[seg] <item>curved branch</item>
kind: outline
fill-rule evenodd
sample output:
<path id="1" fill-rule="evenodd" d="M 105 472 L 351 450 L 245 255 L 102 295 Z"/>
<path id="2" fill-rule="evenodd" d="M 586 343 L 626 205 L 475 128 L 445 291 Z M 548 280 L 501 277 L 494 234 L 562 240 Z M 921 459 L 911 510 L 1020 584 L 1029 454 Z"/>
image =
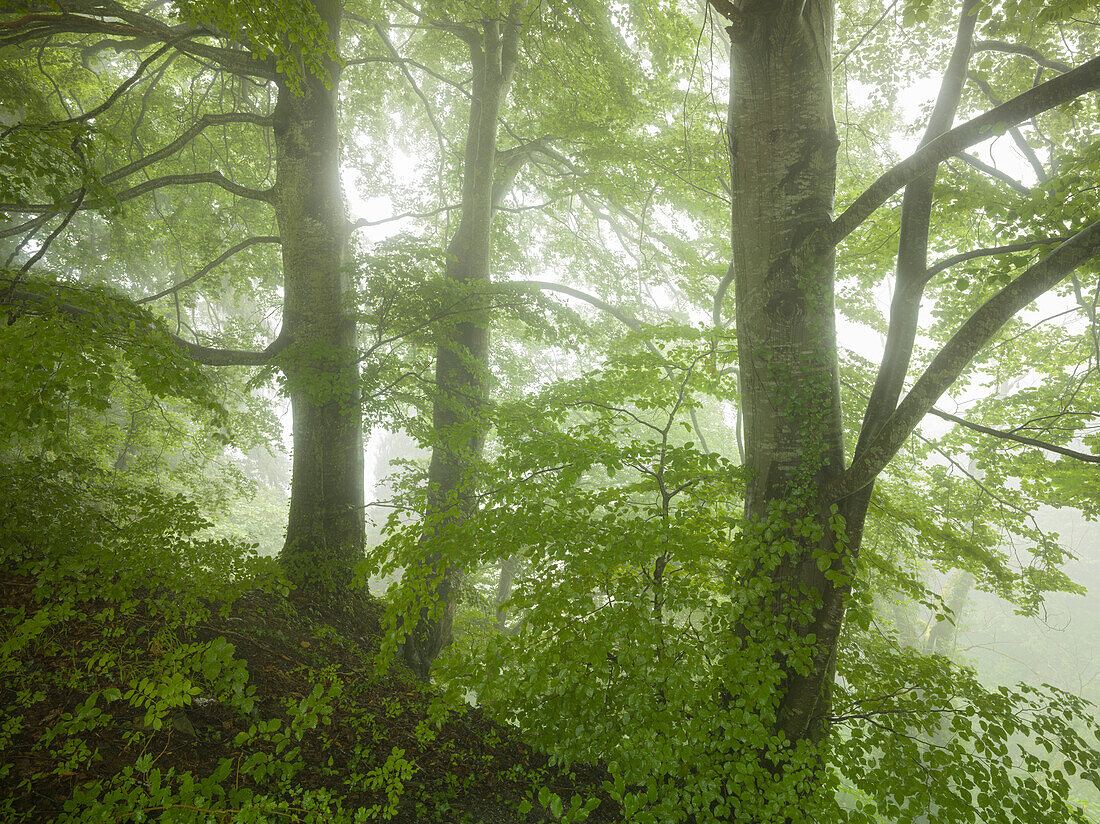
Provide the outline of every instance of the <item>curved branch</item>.
<path id="1" fill-rule="evenodd" d="M 80 207 L 85 195 L 85 188 L 79 189 L 71 206 L 58 226 L 50 233 L 37 250 L 20 268 L 20 275 L 25 274 L 33 264 L 43 257 L 52 243 L 64 230 Z"/>
<path id="2" fill-rule="evenodd" d="M 211 366 L 259 366 L 266 365 L 277 355 L 287 348 L 290 342 L 290 337 L 285 331 L 285 326 L 273 342 L 261 351 L 221 349 L 203 346 L 169 333 L 169 337 L 175 345 L 182 349 L 194 360 L 198 363 Z"/>
<path id="3" fill-rule="evenodd" d="M 259 190 L 246 187 L 227 178 L 219 172 L 204 172 L 167 175 L 145 181 L 117 194 L 115 199 L 119 202 L 124 202 L 152 191 L 174 185 L 186 185 L 210 183 L 240 197 L 268 203 L 274 203 L 274 188 Z M 31 204 L 25 205 L 5 203 L 0 203 L 0 211 L 39 215 L 49 215 L 66 210 L 71 206 L 70 201 L 60 205 L 48 204 Z M 22 230 L 23 226 L 0 231 L 0 238 Z M 86 209 L 101 207 L 102 203 L 91 203 L 80 207 Z"/>
<path id="4" fill-rule="evenodd" d="M 720 281 L 715 294 L 712 311 L 712 323 L 715 328 L 724 328 L 722 317 L 722 308 L 725 297 L 736 276 L 736 269 L 733 261 L 731 261 L 726 272 Z"/>
<path id="5" fill-rule="evenodd" d="M 1038 181 L 1043 182 L 1048 180 L 1050 175 L 1035 152 L 1018 128 L 1010 127 L 1008 131 L 1017 147 L 1027 160 L 1035 173 Z M 1000 106 L 1003 102 L 998 98 L 990 84 L 978 75 L 971 73 L 967 78 L 975 84 L 993 106 Z"/>
<path id="6" fill-rule="evenodd" d="M 531 287 L 538 290 L 558 292 L 584 301 L 617 319 L 633 331 L 640 332 L 644 330 L 644 324 L 631 314 L 593 295 L 566 285 L 547 281 L 526 280 L 524 281 L 509 281 L 496 285 L 503 286 Z M 689 414 L 702 451 L 709 453 L 710 450 L 695 413 L 694 407 L 690 407 Z M 667 373 L 671 377 L 672 369 L 663 353 L 649 340 L 645 338 L 644 342 L 648 349 L 662 362 Z"/>
<path id="7" fill-rule="evenodd" d="M 364 218 L 357 219 L 349 223 L 349 231 L 353 231 L 359 228 L 375 226 L 408 218 L 421 218 L 432 217 L 444 213 L 460 209 L 461 205 L 447 205 L 435 209 L 422 212 L 417 212 L 411 211 L 376 220 L 368 220 Z"/>
<path id="8" fill-rule="evenodd" d="M 1068 72 L 1035 87 L 967 122 L 947 132 L 883 174 L 849 205 L 824 232 L 817 233 L 806 240 L 798 255 L 810 259 L 815 258 L 835 247 L 890 198 L 915 178 L 927 173 L 948 158 L 977 143 L 984 141 L 1000 131 L 1100 87 L 1100 57 L 1096 57 Z"/>
<path id="9" fill-rule="evenodd" d="M 895 409 L 907 374 L 918 330 L 918 320 L 926 278 L 928 247 L 934 191 L 938 168 L 938 163 L 924 174 L 915 177 L 906 185 L 902 200 L 894 294 L 891 302 L 887 337 L 880 365 L 864 415 L 854 453 L 858 457 L 882 424 Z M 931 144 L 950 129 L 956 115 L 967 76 L 966 68 L 970 57 L 978 0 L 965 0 L 961 5 L 955 43 L 931 114 L 921 141 L 921 147 Z"/>
<path id="10" fill-rule="evenodd" d="M 631 314 L 597 297 L 578 289 L 563 284 L 545 281 L 533 280 L 509 281 L 494 285 L 502 287 L 514 286 L 520 288 L 527 287 L 543 291 L 552 291 L 570 296 L 588 303 L 615 318 L 635 332 L 641 332 L 644 328 L 644 324 Z M 647 341 L 647 345 L 652 351 L 663 359 L 663 354 L 651 342 Z"/>
<path id="11" fill-rule="evenodd" d="M 212 261 L 197 270 L 195 274 L 181 282 L 150 296 L 135 301 L 139 304 L 149 303 L 176 292 L 198 281 L 215 268 L 236 253 L 257 244 L 281 244 L 281 238 L 277 236 L 259 236 L 249 238 L 226 250 Z"/>
<path id="12" fill-rule="evenodd" d="M 375 63 L 398 64 L 412 67 L 437 80 L 453 88 L 468 99 L 472 96 L 468 86 L 468 82 L 464 83 L 442 75 L 423 63 L 407 58 L 398 57 L 368 56 L 366 57 L 345 59 L 342 64 L 346 67 Z"/>
<path id="13" fill-rule="evenodd" d="M 68 125 L 86 122 L 93 119 L 108 109 L 139 80 L 149 66 L 170 50 L 183 37 L 178 37 L 157 50 L 147 58 L 140 62 L 135 72 L 118 86 L 102 103 L 88 111 L 67 119 L 46 124 L 35 124 L 23 122 L 13 125 L 0 134 L 0 140 L 4 139 L 13 132 L 21 128 L 61 127 Z"/>
<path id="14" fill-rule="evenodd" d="M 926 281 L 945 270 L 964 262 L 977 258 L 1028 250 L 1040 245 L 1051 245 L 1069 240 L 1073 236 L 1059 236 L 1050 238 L 1043 238 L 1020 242 L 1003 246 L 980 248 L 946 258 L 929 267 L 925 272 Z"/>
<path id="15" fill-rule="evenodd" d="M 118 3 L 106 2 L 87 4 L 69 2 L 42 7 L 48 11 L 29 13 L 16 20 L 0 22 L 0 32 L 12 32 L 0 35 L 0 48 L 36 39 L 47 38 L 57 34 L 103 34 L 108 36 L 133 38 L 127 47 L 135 49 L 143 48 L 155 42 L 163 42 L 182 53 L 212 61 L 228 72 L 274 80 L 278 76 L 271 58 L 256 59 L 246 50 L 225 48 L 197 42 L 189 42 L 190 38 L 202 36 L 219 36 L 215 31 L 187 26 L 170 26 L 148 15 L 130 10 Z M 121 42 L 111 44 L 117 49 L 126 48 Z M 109 21 L 103 17 L 118 18 Z"/>
<path id="16" fill-rule="evenodd" d="M 211 126 L 241 123 L 249 123 L 268 127 L 272 121 L 271 116 L 244 112 L 230 112 L 207 114 L 203 115 L 176 139 L 151 154 L 143 156 L 138 160 L 104 175 L 103 181 L 109 183 L 129 176 L 154 163 L 172 156 L 206 129 Z"/>
<path id="17" fill-rule="evenodd" d="M 1021 195 L 1027 196 L 1031 193 L 1029 187 L 1004 172 L 974 156 L 961 151 L 956 157 L 968 165 L 1000 181 Z"/>
<path id="18" fill-rule="evenodd" d="M 385 47 L 420 101 L 437 137 L 441 155 L 445 154 L 447 142 L 444 132 L 436 117 L 434 110 L 430 102 L 411 73 L 382 25 L 375 23 L 374 28 Z"/>
<path id="19" fill-rule="evenodd" d="M 118 194 L 117 198 L 120 202 L 134 198 L 151 191 L 173 185 L 189 185 L 203 183 L 209 183 L 237 196 L 270 204 L 274 202 L 275 191 L 273 187 L 261 190 L 253 189 L 234 182 L 219 172 L 210 172 L 167 175 L 145 181 Z"/>
<path id="20" fill-rule="evenodd" d="M 175 140 L 160 149 L 129 164 L 104 175 L 102 179 L 103 183 L 111 183 L 129 176 L 174 154 L 209 126 L 237 123 L 253 123 L 259 125 L 270 125 L 271 116 L 248 113 L 228 113 L 204 115 Z M 49 216 L 69 209 L 79 193 L 75 191 L 66 194 L 59 205 L 36 204 L 23 206 L 12 204 L 0 204 L 0 209 L 25 214 L 38 214 L 40 217 L 17 226 L 0 230 L 0 238 L 7 237 L 27 229 L 37 231 Z M 95 203 L 82 208 L 96 208 Z"/>
<path id="21" fill-rule="evenodd" d="M 1038 65 L 1051 70 L 1064 73 L 1071 70 L 1072 66 L 1064 62 L 1048 58 L 1036 49 L 1029 46 L 994 40 L 981 40 L 974 43 L 974 51 L 991 51 L 1026 57 Z"/>
<path id="22" fill-rule="evenodd" d="M 975 423 L 933 407 L 929 410 L 930 414 L 955 423 L 972 430 L 998 438 L 1037 447 L 1078 460 L 1091 463 L 1100 463 L 1100 456 L 1082 452 L 1040 440 L 988 427 Z"/>
<path id="23" fill-rule="evenodd" d="M 166 333 L 171 342 L 189 355 L 197 363 L 214 366 L 260 366 L 268 363 L 289 345 L 291 338 L 284 327 L 274 341 L 261 351 L 221 349 L 204 346 L 184 339 L 170 332 Z M 67 303 L 52 301 L 46 295 L 13 288 L 2 288 L 0 292 L 0 304 L 6 305 L 19 304 L 41 304 L 49 301 L 50 308 L 74 319 L 85 319 L 93 312 L 86 308 Z M 132 314 L 133 319 L 146 324 L 145 318 L 137 313 L 124 313 L 123 318 Z"/>
<path id="24" fill-rule="evenodd" d="M 101 34 L 121 36 L 142 37 L 148 36 L 149 32 L 132 25 L 62 12 L 62 14 L 30 13 L 16 20 L 0 22 L 0 48 L 17 45 L 24 42 L 64 33 L 77 34 Z"/>
<path id="25" fill-rule="evenodd" d="M 822 488 L 825 501 L 838 501 L 862 489 L 872 482 L 898 451 L 921 420 L 1006 322 L 1019 311 L 1067 277 L 1074 269 L 1100 253 L 1100 219 L 1076 234 L 1030 267 L 976 310 L 943 347 L 894 412 L 885 422 L 863 452 L 842 475 Z"/>

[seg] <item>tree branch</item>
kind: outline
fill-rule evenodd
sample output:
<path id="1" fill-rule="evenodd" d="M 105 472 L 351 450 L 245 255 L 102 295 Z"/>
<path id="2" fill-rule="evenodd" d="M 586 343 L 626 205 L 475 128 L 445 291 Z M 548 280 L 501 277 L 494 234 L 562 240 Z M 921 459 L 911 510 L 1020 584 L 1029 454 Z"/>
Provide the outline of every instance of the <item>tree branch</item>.
<path id="1" fill-rule="evenodd" d="M 1031 193 L 1029 187 L 1004 172 L 974 156 L 964 152 L 961 152 L 955 156 L 968 165 L 1000 181 L 1021 195 L 1027 196 Z"/>
<path id="2" fill-rule="evenodd" d="M 941 162 L 974 144 L 984 141 L 1000 131 L 1100 87 L 1100 57 L 1095 57 L 1067 73 L 1034 87 L 1001 105 L 947 132 L 883 174 L 849 205 L 825 231 L 812 235 L 798 252 L 803 258 L 814 259 L 836 246 L 891 197 L 915 178 L 932 170 Z"/>
<path id="3" fill-rule="evenodd" d="M 928 413 L 978 432 L 998 438 L 1033 446 L 1085 462 L 1100 463 L 1100 456 L 1082 452 L 1013 433 L 984 426 L 954 415 L 933 407 Z"/>
<path id="4" fill-rule="evenodd" d="M 32 128 L 57 127 L 86 122 L 96 117 L 108 109 L 130 88 L 141 78 L 147 68 L 172 48 L 175 42 L 183 38 L 175 38 L 173 42 L 167 44 L 158 49 L 150 56 L 141 62 L 133 74 L 124 81 L 99 105 L 88 111 L 67 119 L 46 124 L 31 124 L 23 122 L 13 125 L 0 134 L 0 140 L 7 138 L 11 133 L 21 128 Z"/>
<path id="5" fill-rule="evenodd" d="M 906 185 L 902 202 L 894 293 L 891 303 L 887 337 L 883 356 L 865 412 L 854 454 L 858 457 L 882 424 L 895 408 L 907 374 L 918 329 L 918 320 L 926 277 L 928 246 L 937 164 L 927 172 L 914 178 Z M 931 144 L 949 130 L 956 114 L 965 84 L 979 0 L 965 0 L 961 5 L 955 43 L 921 142 L 921 147 Z"/>
<path id="6" fill-rule="evenodd" d="M 1043 238 L 1020 242 L 1003 246 L 980 248 L 946 258 L 936 263 L 925 271 L 925 279 L 929 280 L 941 272 L 961 263 L 977 258 L 1028 250 L 1037 246 L 1046 245 L 1051 245 L 1069 240 L 1072 236 L 1059 236 L 1050 238 Z"/>
<path id="7" fill-rule="evenodd" d="M 271 344 L 261 351 L 237 350 L 212 348 L 188 341 L 172 333 L 165 331 L 171 342 L 188 354 L 192 359 L 201 364 L 215 366 L 256 366 L 265 365 L 289 345 L 290 339 L 284 328 Z M 0 304 L 8 305 L 19 304 L 42 304 L 48 301 L 50 308 L 75 319 L 84 319 L 93 313 L 89 309 L 71 304 L 49 300 L 48 296 L 15 288 L 2 288 L 0 292 Z M 134 318 L 145 322 L 144 317 L 134 312 Z"/>
<path id="8" fill-rule="evenodd" d="M 20 277 L 27 272 L 33 264 L 43 257 L 52 243 L 64 230 L 80 207 L 85 195 L 85 188 L 78 190 L 71 206 L 58 226 L 48 235 L 39 248 L 22 266 L 19 273 Z"/>
<path id="9" fill-rule="evenodd" d="M 437 119 L 431 104 L 411 73 L 383 27 L 376 23 L 374 28 L 385 47 L 421 102 L 421 103 L 437 137 L 441 156 L 445 154 L 447 141 L 444 132 Z"/>
<path id="10" fill-rule="evenodd" d="M 369 220 L 362 218 L 349 222 L 349 230 L 353 231 L 359 228 L 375 226 L 408 218 L 422 218 L 433 217 L 440 214 L 460 209 L 461 205 L 446 205 L 435 209 L 422 212 L 410 211 L 377 220 Z"/>
<path id="11" fill-rule="evenodd" d="M 263 366 L 289 346 L 290 338 L 284 328 L 276 339 L 262 351 L 235 350 L 212 348 L 188 341 L 168 332 L 169 336 L 175 345 L 184 350 L 192 359 L 201 364 L 212 366 Z"/>
<path id="12" fill-rule="evenodd" d="M 119 201 L 129 200 L 151 191 L 173 185 L 187 185 L 209 183 L 237 196 L 270 204 L 274 202 L 274 187 L 261 190 L 253 189 L 232 181 L 218 171 L 198 173 L 166 175 L 148 180 L 116 195 Z"/>
<path id="13" fill-rule="evenodd" d="M 152 153 L 105 175 L 102 181 L 109 183 L 129 176 L 154 163 L 172 156 L 210 126 L 215 126 L 240 123 L 249 123 L 268 127 L 272 121 L 271 116 L 244 112 L 205 114 L 172 142 Z"/>
<path id="14" fill-rule="evenodd" d="M 1062 73 L 1070 71 L 1072 66 L 1064 62 L 1048 58 L 1036 49 L 1029 46 L 994 40 L 981 40 L 974 43 L 974 52 L 991 51 L 1027 57 L 1040 66 Z"/>
<path id="15" fill-rule="evenodd" d="M 1023 136 L 1019 129 L 1013 126 L 1007 130 L 1020 151 L 1028 161 L 1036 175 L 1038 181 L 1043 182 L 1049 179 L 1050 175 L 1033 149 Z M 992 105 L 998 106 L 1004 102 L 999 99 L 990 85 L 978 75 L 971 73 L 968 78 L 979 88 Z"/>
<path id="16" fill-rule="evenodd" d="M 174 141 L 158 150 L 103 176 L 102 181 L 106 184 L 127 177 L 149 166 L 174 154 L 209 126 L 236 123 L 254 123 L 258 125 L 268 125 L 271 121 L 269 116 L 250 113 L 205 114 Z M 67 210 L 79 194 L 75 191 L 66 194 L 59 205 L 47 206 L 43 204 L 20 206 L 9 204 L 0 204 L 0 209 L 6 208 L 11 211 L 27 214 L 40 214 L 39 218 L 8 229 L 0 230 L 0 238 L 7 237 L 27 229 L 37 231 L 49 216 Z M 83 208 L 95 208 L 97 204 L 90 204 Z"/>
<path id="17" fill-rule="evenodd" d="M 220 36 L 215 32 L 188 26 L 169 26 L 161 21 L 140 12 L 135 12 L 117 3 L 105 2 L 89 3 L 63 2 L 47 5 L 41 3 L 42 12 L 30 12 L 17 20 L 0 22 L 0 48 L 30 40 L 47 38 L 57 34 L 103 34 L 109 36 L 133 38 L 128 47 L 135 49 L 143 48 L 154 42 L 164 42 L 182 53 L 212 61 L 230 73 L 274 79 L 277 75 L 273 59 L 256 59 L 246 50 L 224 48 L 196 42 L 189 42 L 190 38 L 202 36 Z M 124 48 L 120 42 L 112 45 L 117 49 Z M 117 18 L 108 21 L 105 17 Z"/>
<path id="18" fill-rule="evenodd" d="M 631 314 L 593 295 L 566 285 L 547 281 L 527 280 L 523 281 L 510 281 L 496 285 L 505 286 L 527 287 L 544 291 L 553 291 L 579 299 L 610 315 L 618 320 L 633 331 L 640 332 L 644 330 L 644 324 Z M 702 451 L 710 453 L 710 450 L 695 413 L 694 407 L 690 407 L 689 414 Z M 672 377 L 672 368 L 663 353 L 649 339 L 643 340 L 647 347 L 662 363 L 667 373 Z"/>
<path id="19" fill-rule="evenodd" d="M 1012 316 L 1067 277 L 1076 268 L 1100 252 L 1100 219 L 1076 234 L 1030 267 L 976 310 L 943 347 L 894 412 L 885 422 L 863 452 L 842 475 L 822 488 L 822 495 L 826 502 L 839 501 L 872 483 L 939 398 L 963 372 L 977 354 Z"/>
<path id="20" fill-rule="evenodd" d="M 150 296 L 135 301 L 139 304 L 149 303 L 176 292 L 198 281 L 223 262 L 236 253 L 257 244 L 281 244 L 281 238 L 277 236 L 259 236 L 249 238 L 226 250 L 216 258 L 199 269 L 195 274 L 181 282 Z"/>
<path id="21" fill-rule="evenodd" d="M 124 202 L 152 191 L 174 185 L 189 185 L 207 183 L 215 185 L 234 195 L 271 204 L 274 199 L 274 188 L 259 190 L 247 187 L 230 180 L 219 172 L 209 172 L 166 175 L 145 181 L 117 194 L 116 198 L 118 202 Z M 61 205 L 49 204 L 30 204 L 26 205 L 5 203 L 0 203 L 0 211 L 40 215 L 50 215 L 67 209 L 72 204 L 67 202 Z M 22 230 L 23 226 L 0 231 L 0 238 Z M 100 203 L 83 204 L 82 209 L 96 208 L 104 205 Z"/>

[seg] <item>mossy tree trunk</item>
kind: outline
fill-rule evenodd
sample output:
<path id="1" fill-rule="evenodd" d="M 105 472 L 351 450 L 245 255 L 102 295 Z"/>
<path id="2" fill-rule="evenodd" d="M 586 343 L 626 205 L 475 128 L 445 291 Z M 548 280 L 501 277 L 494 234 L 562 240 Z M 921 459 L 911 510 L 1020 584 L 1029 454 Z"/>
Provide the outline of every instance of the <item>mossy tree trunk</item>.
<path id="1" fill-rule="evenodd" d="M 783 2 L 709 0 L 730 21 L 731 83 L 728 129 L 731 165 L 733 270 L 745 444 L 745 554 L 731 613 L 731 644 L 719 696 L 729 711 L 745 679 L 770 678 L 771 702 L 753 703 L 768 736 L 760 741 L 759 760 L 778 779 L 787 773 L 784 762 L 826 736 L 836 655 L 874 481 L 933 405 L 1006 321 L 1100 251 L 1100 222 L 1093 223 L 1032 265 L 976 309 L 937 354 L 903 399 L 924 286 L 937 272 L 926 263 L 937 164 L 985 138 L 993 128 L 1011 126 L 1098 86 L 1100 62 L 1091 60 L 953 129 L 975 31 L 977 0 L 960 2 L 956 40 L 920 149 L 885 173 L 834 220 L 837 141 L 831 105 L 834 0 Z M 904 189 L 897 268 L 886 348 L 850 464 L 846 466 L 840 403 L 834 306 L 834 248 L 891 196 Z M 765 751 L 766 742 L 778 740 L 784 746 Z M 795 793 L 812 792 L 813 780 Z M 811 774 L 820 766 L 811 754 Z"/>
<path id="2" fill-rule="evenodd" d="M 282 244 L 285 295 L 284 326 L 291 342 L 281 360 L 293 409 L 293 457 L 290 506 L 286 541 L 280 558 L 294 582 L 314 589 L 337 590 L 347 585 L 364 546 L 363 507 L 363 453 L 356 329 L 345 268 L 348 228 L 340 179 L 340 143 L 337 118 L 339 68 L 329 63 L 327 80 L 304 74 L 300 94 L 281 81 L 274 116 L 277 179 L 275 204 Z M 339 0 L 313 0 L 334 41 L 338 42 L 341 7 Z"/>
<path id="3" fill-rule="evenodd" d="M 819 565 L 819 557 L 835 549 L 830 510 L 819 503 L 817 489 L 845 469 L 833 301 L 834 265 L 832 253 L 808 261 L 793 254 L 807 238 L 831 224 L 838 142 L 833 118 L 831 57 L 833 8 L 831 0 L 772 4 L 764 12 L 739 14 L 731 28 L 731 99 L 728 122 L 732 181 L 732 238 L 746 467 L 745 518 L 762 531 L 753 573 L 768 579 L 767 594 L 734 622 L 745 640 L 762 644 L 781 658 L 791 657 L 778 638 L 834 635 L 843 613 L 832 568 Z M 785 663 L 774 727 L 792 741 L 819 735 L 834 651 L 823 645 L 815 650 L 810 667 Z M 813 593 L 811 614 L 793 620 L 801 593 Z M 759 624 L 760 612 L 772 618 Z"/>

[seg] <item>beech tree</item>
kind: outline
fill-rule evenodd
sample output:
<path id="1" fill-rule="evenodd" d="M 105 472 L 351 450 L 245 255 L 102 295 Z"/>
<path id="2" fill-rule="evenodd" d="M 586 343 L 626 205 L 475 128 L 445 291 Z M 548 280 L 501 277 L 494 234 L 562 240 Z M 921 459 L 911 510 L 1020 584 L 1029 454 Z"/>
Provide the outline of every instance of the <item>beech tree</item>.
<path id="1" fill-rule="evenodd" d="M 833 4 L 715 5 L 730 20 L 731 78 L 729 125 L 733 211 L 733 270 L 746 450 L 746 518 L 764 524 L 782 510 L 794 522 L 815 519 L 823 544 L 794 541 L 798 548 L 773 569 L 777 587 L 820 593 L 821 600 L 800 632 L 816 638 L 812 664 L 787 670 L 774 725 L 792 742 L 815 737 L 828 709 L 828 693 L 852 567 L 857 561 L 874 480 L 937 401 L 1007 321 L 1100 252 L 1100 222 L 1085 225 L 980 304 L 933 359 L 899 404 L 915 344 L 922 292 L 929 279 L 928 250 L 936 170 L 940 163 L 996 131 L 1003 131 L 1100 86 L 1100 59 L 1088 61 L 952 129 L 964 83 L 982 3 L 962 3 L 955 44 L 919 151 L 883 175 L 834 220 L 830 217 L 836 179 L 831 66 Z M 849 464 L 845 463 L 833 304 L 835 247 L 891 196 L 904 189 L 893 299 L 885 351 Z"/>
<path id="2" fill-rule="evenodd" d="M 163 77 L 177 58 L 193 62 L 193 79 L 208 86 L 235 77 L 238 92 L 218 95 L 212 111 L 180 112 L 177 135 L 147 153 L 132 139 L 132 160 L 106 169 L 97 168 L 81 153 L 75 136 L 69 160 L 95 189 L 53 190 L 53 203 L 6 202 L 4 213 L 24 217 L 3 230 L 4 237 L 21 236 L 26 244 L 58 213 L 65 218 L 39 248 L 39 258 L 76 212 L 106 208 L 182 186 L 202 186 L 271 208 L 279 233 L 247 237 L 156 297 L 165 297 L 205 275 L 229 257 L 258 244 L 278 243 L 282 254 L 283 317 L 278 337 L 261 350 L 224 349 L 177 338 L 178 345 L 200 364 L 258 366 L 279 357 L 293 409 L 295 441 L 291 501 L 283 559 L 294 580 L 327 588 L 347 579 L 347 571 L 362 552 L 363 461 L 359 403 L 357 331 L 348 298 L 350 289 L 346 269 L 349 229 L 340 182 L 340 148 L 337 112 L 340 3 L 290 4 L 274 30 L 260 19 L 266 14 L 246 4 L 181 4 L 181 22 L 157 15 L 164 6 L 139 11 L 120 3 L 18 3 L 6 10 L 3 47 L 39 44 L 44 48 L 77 49 L 85 62 L 112 52 L 141 54 L 134 71 L 101 101 L 66 120 L 19 119 L 7 129 L 5 137 L 33 153 L 51 135 L 92 129 L 110 133 L 99 125 L 132 96 L 133 86 Z M 248 168 L 251 164 L 211 158 L 218 167 L 179 172 L 165 169 L 212 129 L 227 129 L 239 123 L 270 131 L 274 168 L 255 187 L 239 183 L 220 168 Z M 9 299 L 26 299 L 18 285 L 29 267 L 25 263 L 7 285 Z M 136 135 L 147 112 L 124 113 Z M 243 91 L 254 82 L 261 92 L 253 99 Z M 59 103 L 79 94 L 72 86 Z"/>

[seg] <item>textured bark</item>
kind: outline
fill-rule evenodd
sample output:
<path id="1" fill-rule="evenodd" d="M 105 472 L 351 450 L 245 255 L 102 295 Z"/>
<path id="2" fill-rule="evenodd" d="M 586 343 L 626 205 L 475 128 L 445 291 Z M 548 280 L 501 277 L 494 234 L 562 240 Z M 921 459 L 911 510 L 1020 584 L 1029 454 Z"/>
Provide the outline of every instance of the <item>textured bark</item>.
<path id="1" fill-rule="evenodd" d="M 833 299 L 834 265 L 831 253 L 805 263 L 791 254 L 813 234 L 831 225 L 838 145 L 832 111 L 831 60 L 833 6 L 831 0 L 812 0 L 803 4 L 772 4 L 765 10 L 743 14 L 731 33 L 731 97 L 729 124 L 733 206 L 732 223 L 734 277 L 747 475 L 745 513 L 749 523 L 777 519 L 787 522 L 808 515 L 826 529 L 820 546 L 806 544 L 772 564 L 761 558 L 758 573 L 772 576 L 775 592 L 790 592 L 801 585 L 820 595 L 823 606 L 795 633 L 836 636 L 842 616 L 842 602 L 817 564 L 814 552 L 832 543 L 828 510 L 819 508 L 816 488 L 843 471 L 844 451 L 840 414 Z M 809 671 L 787 667 L 776 725 L 792 742 L 814 734 L 824 713 L 833 649 L 822 643 Z M 777 633 L 789 630 L 789 602 L 779 595 L 767 604 Z"/>
<path id="2" fill-rule="evenodd" d="M 313 589 L 336 590 L 346 585 L 363 550 L 363 454 L 355 321 L 348 303 L 348 282 L 344 268 L 348 229 L 339 174 L 340 149 L 337 122 L 337 66 L 330 66 L 331 88 L 314 76 L 304 78 L 301 96 L 281 84 L 274 116 L 276 155 L 276 212 L 282 244 L 285 295 L 284 332 L 291 341 L 280 362 L 284 370 L 293 409 L 293 456 L 290 509 L 285 544 L 280 558 L 294 582 Z M 341 6 L 338 0 L 313 0 L 333 39 L 338 39 Z"/>
<path id="3" fill-rule="evenodd" d="M 487 428 L 489 324 L 482 287 L 490 283 L 491 224 L 499 190 L 494 198 L 498 124 L 514 68 L 518 31 L 516 3 L 507 21 L 485 20 L 479 33 L 464 28 L 461 36 L 469 45 L 473 70 L 472 93 L 465 150 L 460 221 L 447 249 L 446 277 L 470 292 L 470 311 L 462 321 L 441 332 L 436 354 L 436 394 L 433 405 L 433 446 L 428 476 L 428 490 L 421 544 L 424 556 L 417 568 L 405 571 L 419 584 L 419 616 L 402 644 L 403 659 L 420 678 L 427 680 L 433 659 L 451 642 L 455 593 L 461 570 L 445 557 L 444 548 L 453 530 L 472 513 L 478 465 Z"/>

